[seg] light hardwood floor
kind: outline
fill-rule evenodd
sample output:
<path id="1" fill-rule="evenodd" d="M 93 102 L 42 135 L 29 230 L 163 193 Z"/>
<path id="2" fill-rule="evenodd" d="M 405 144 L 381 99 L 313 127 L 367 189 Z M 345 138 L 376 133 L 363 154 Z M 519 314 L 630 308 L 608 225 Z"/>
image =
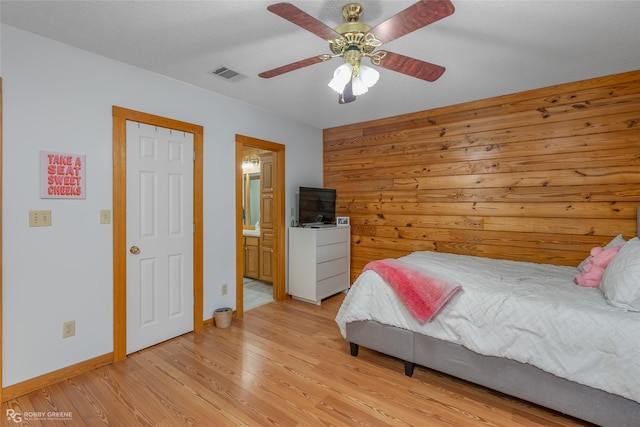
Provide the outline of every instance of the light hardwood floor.
<path id="1" fill-rule="evenodd" d="M 251 310 L 240 320 L 234 318 L 229 329 L 207 327 L 202 331 L 185 335 L 131 355 L 124 361 L 104 367 L 7 402 L 2 407 L 3 426 L 19 425 L 7 418 L 7 408 L 26 416 L 22 425 L 37 426 L 340 426 L 364 425 L 377 426 L 583 426 L 587 424 L 453 378 L 417 366 L 413 378 L 405 377 L 401 361 L 361 348 L 359 357 L 349 356 L 349 344 L 343 340 L 333 319 L 343 298 L 341 293 L 317 306 L 293 300 L 269 303 Z M 56 413 L 47 421 L 32 412 L 48 413 L 52 411 L 67 412 L 65 421 Z"/>

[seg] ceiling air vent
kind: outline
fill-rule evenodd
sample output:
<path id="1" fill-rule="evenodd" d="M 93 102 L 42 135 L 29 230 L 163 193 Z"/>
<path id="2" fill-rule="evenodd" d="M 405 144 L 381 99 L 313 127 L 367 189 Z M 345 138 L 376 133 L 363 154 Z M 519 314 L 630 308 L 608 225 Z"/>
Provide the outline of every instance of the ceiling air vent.
<path id="1" fill-rule="evenodd" d="M 236 81 L 247 77 L 235 71 L 224 66 L 220 66 L 209 72 L 213 75 L 219 77 L 228 81 Z"/>

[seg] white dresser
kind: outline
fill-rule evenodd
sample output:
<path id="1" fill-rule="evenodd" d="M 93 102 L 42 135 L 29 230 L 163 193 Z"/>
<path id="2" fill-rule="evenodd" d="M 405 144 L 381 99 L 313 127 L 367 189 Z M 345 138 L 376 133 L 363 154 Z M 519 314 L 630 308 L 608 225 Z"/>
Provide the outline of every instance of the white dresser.
<path id="1" fill-rule="evenodd" d="M 320 305 L 322 299 L 348 289 L 350 285 L 350 227 L 310 228 L 301 228 L 291 227 L 289 231 L 289 294 L 294 298 Z"/>

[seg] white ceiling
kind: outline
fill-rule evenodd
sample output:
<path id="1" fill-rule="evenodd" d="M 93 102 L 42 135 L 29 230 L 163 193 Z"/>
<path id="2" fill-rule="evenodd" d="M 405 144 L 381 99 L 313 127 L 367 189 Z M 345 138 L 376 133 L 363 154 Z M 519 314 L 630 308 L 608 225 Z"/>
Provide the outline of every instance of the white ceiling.
<path id="1" fill-rule="evenodd" d="M 320 128 L 326 128 L 417 111 L 605 75 L 640 69 L 640 1 L 452 0 L 456 9 L 453 15 L 382 46 L 386 50 L 445 66 L 447 70 L 438 81 L 431 83 L 383 69 L 378 84 L 351 104 L 339 105 L 336 94 L 326 86 L 341 59 L 335 59 L 269 79 L 259 78 L 258 73 L 302 59 L 329 52 L 327 42 L 267 11 L 267 6 L 277 1 L 15 1 L 1 0 L 0 17 L 4 23 L 209 90 Z M 294 1 L 294 5 L 333 28 L 342 22 L 341 8 L 349 1 Z M 361 1 L 364 11 L 361 20 L 373 26 L 414 3 L 410 1 Z M 232 83 L 208 73 L 221 65 L 242 73 L 246 78 Z"/>

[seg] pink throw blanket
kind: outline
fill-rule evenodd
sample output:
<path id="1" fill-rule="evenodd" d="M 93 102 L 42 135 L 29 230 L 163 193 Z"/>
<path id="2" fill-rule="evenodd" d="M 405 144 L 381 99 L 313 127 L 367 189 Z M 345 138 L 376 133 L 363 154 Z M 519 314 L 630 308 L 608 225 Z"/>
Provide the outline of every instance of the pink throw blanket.
<path id="1" fill-rule="evenodd" d="M 432 320 L 453 296 L 462 289 L 460 285 L 451 283 L 447 281 L 429 274 L 429 272 L 397 259 L 386 259 L 369 262 L 362 271 L 372 270 L 379 274 L 383 280 L 389 284 L 403 303 L 415 318 L 422 323 Z"/>

